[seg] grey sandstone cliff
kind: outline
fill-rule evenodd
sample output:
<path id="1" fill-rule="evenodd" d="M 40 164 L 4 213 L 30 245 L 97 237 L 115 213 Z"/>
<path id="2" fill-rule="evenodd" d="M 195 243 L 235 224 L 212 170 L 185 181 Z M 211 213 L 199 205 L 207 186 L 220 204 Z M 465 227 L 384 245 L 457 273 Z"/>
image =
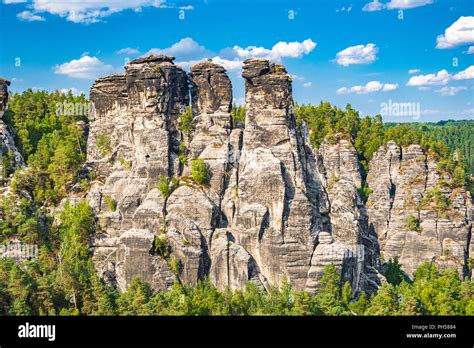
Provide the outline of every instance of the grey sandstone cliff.
<path id="1" fill-rule="evenodd" d="M 0 180 L 5 180 L 4 175 L 3 161 L 1 159 L 5 156 L 10 156 L 13 167 L 17 167 L 23 165 L 23 159 L 20 153 L 16 147 L 14 141 L 14 139 L 7 125 L 3 121 L 3 116 L 7 107 L 8 97 L 8 87 L 10 84 L 10 82 L 2 78 L 0 78 Z"/>
<path id="2" fill-rule="evenodd" d="M 442 268 L 449 267 L 457 268 L 460 274 L 468 274 L 467 267 L 473 217 L 470 193 L 463 188 L 450 188 L 448 184 L 451 178 L 449 174 L 443 171 L 432 157 L 424 152 L 418 144 L 402 148 L 392 141 L 379 149 L 371 161 L 367 181 L 373 191 L 367 203 L 371 226 L 378 237 L 382 254 L 385 260 L 399 258 L 404 270 L 411 276 L 416 268 L 424 261 L 433 262 Z"/>
<path id="3" fill-rule="evenodd" d="M 295 289 L 314 293 L 318 289 L 324 266 L 332 262 L 356 291 L 374 291 L 382 280 L 381 252 L 386 259 L 398 256 L 405 265 L 434 258 L 445 265 L 465 265 L 470 231 L 470 199 L 464 190 L 446 193 L 453 196 L 451 208 L 460 216 L 446 218 L 433 215 L 429 209 L 419 211 L 423 233 L 406 231 L 401 227 L 407 213 L 401 210 L 406 199 L 408 180 L 425 174 L 420 185 L 414 183 L 413 194 L 417 200 L 439 179 L 428 166 L 434 166 L 414 146 L 392 158 L 388 151 L 396 151 L 397 146 L 391 143 L 381 148 L 370 165 L 369 182 L 374 191 L 366 209 L 358 193 L 362 180 L 357 154 L 351 140 L 338 135 L 333 143 L 325 142 L 316 151 L 310 143 L 306 126 L 296 127 L 293 106 L 291 80 L 283 66 L 259 59 L 244 61 L 243 76 L 246 82 L 246 119 L 244 128 L 234 127 L 231 116 L 232 86 L 224 68 L 210 62 L 196 64 L 189 75 L 173 63 L 173 57 L 151 56 L 132 61 L 126 66 L 124 75 L 111 75 L 97 80 L 92 87 L 90 97 L 96 111 L 96 118 L 91 122 L 88 146 L 88 167 L 95 171 L 96 177 L 88 194 L 88 199 L 99 215 L 100 232 L 92 240 L 93 258 L 98 271 L 104 279 L 124 290 L 135 275 L 147 281 L 157 290 L 169 289 L 175 281 L 191 284 L 207 277 L 219 288 L 243 288 L 249 281 L 264 289 L 288 280 Z M 192 162 L 195 158 L 203 160 L 209 171 L 209 184 L 200 184 L 192 179 Z M 191 102 L 194 128 L 184 133 L 178 130 L 178 117 Z M 163 197 L 157 187 L 159 176 L 174 177 L 169 197 Z M 427 246 L 427 252 L 417 254 L 416 249 L 420 243 Z M 450 251 L 465 252 L 461 258 L 447 255 Z M 410 163 L 421 158 L 419 167 Z M 393 184 L 400 188 L 393 193 Z"/>
<path id="4" fill-rule="evenodd" d="M 91 89 L 90 98 L 94 104 L 96 117 L 91 123 L 87 158 L 94 166 L 97 178 L 88 196 L 92 204 L 99 213 L 99 221 L 104 233 L 99 233 L 93 241 L 94 259 L 101 274 L 124 290 L 133 276 L 137 275 L 150 282 L 157 288 L 165 288 L 175 280 L 166 263 L 157 256 L 151 254 L 154 234 L 162 223 L 164 216 L 164 201 L 155 188 L 159 175 L 176 175 L 180 165 L 177 158 L 180 135 L 176 128 L 178 116 L 189 102 L 187 77 L 185 72 L 172 63 L 172 57 L 155 56 L 133 60 L 126 67 L 126 75 L 113 75 L 97 80 Z"/>

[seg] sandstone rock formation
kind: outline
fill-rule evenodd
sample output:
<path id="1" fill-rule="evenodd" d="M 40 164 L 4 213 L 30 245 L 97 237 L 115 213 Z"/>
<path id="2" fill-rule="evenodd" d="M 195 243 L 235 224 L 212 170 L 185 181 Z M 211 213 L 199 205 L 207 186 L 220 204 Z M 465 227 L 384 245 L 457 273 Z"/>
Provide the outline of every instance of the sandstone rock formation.
<path id="1" fill-rule="evenodd" d="M 414 270 L 424 261 L 431 261 L 442 267 L 456 267 L 461 274 L 468 274 L 466 269 L 473 218 L 471 194 L 463 188 L 450 188 L 448 183 L 452 177 L 438 166 L 434 158 L 424 152 L 418 144 L 402 148 L 392 141 L 379 149 L 371 162 L 367 180 L 372 192 L 367 203 L 371 226 L 378 237 L 383 258 L 387 260 L 397 257 L 408 275 L 412 275 Z"/>
<path id="2" fill-rule="evenodd" d="M 94 105 L 96 117 L 91 123 L 87 159 L 94 167 L 97 178 L 88 196 L 92 205 L 98 211 L 103 232 L 98 234 L 92 244 L 95 251 L 94 258 L 100 273 L 124 289 L 133 275 L 138 275 L 151 282 L 155 288 L 162 288 L 168 281 L 169 269 L 166 263 L 156 261 L 152 251 L 154 236 L 164 219 L 164 201 L 157 191 L 156 186 L 159 175 L 179 175 L 178 148 L 181 134 L 177 131 L 177 118 L 189 101 L 188 79 L 185 72 L 172 63 L 173 58 L 164 56 L 150 56 L 131 61 L 126 67 L 125 75 L 114 74 L 98 80 L 91 88 L 90 97 Z"/>
<path id="3" fill-rule="evenodd" d="M 4 178 L 4 171 L 2 161 L 3 156 L 9 156 L 12 166 L 15 167 L 21 166 L 23 163 L 23 159 L 20 153 L 16 147 L 14 141 L 13 137 L 7 125 L 3 121 L 3 116 L 5 112 L 7 106 L 8 96 L 8 87 L 10 84 L 10 82 L 0 77 L 0 181 L 8 178 Z"/>
<path id="4" fill-rule="evenodd" d="M 149 56 L 131 61 L 125 68 L 125 75 L 114 74 L 97 80 L 92 87 L 90 97 L 96 111 L 96 118 L 91 122 L 88 146 L 88 167 L 96 173 L 96 178 L 87 196 L 99 216 L 100 231 L 92 242 L 94 264 L 102 277 L 124 291 L 135 275 L 147 281 L 156 289 L 169 289 L 174 281 L 192 284 L 207 277 L 219 288 L 243 288 L 249 281 L 262 288 L 280 284 L 286 279 L 296 289 L 314 293 L 318 289 L 324 266 L 335 263 L 344 281 L 349 281 L 355 291 L 373 291 L 381 284 L 381 251 L 386 260 L 398 256 L 409 272 L 417 261 L 433 259 L 443 265 L 465 266 L 471 224 L 470 197 L 463 189 L 444 193 L 452 197 L 449 215 L 433 214 L 428 201 L 421 209 L 406 206 L 410 192 L 415 202 L 421 202 L 429 190 L 441 181 L 434 164 L 416 145 L 403 150 L 392 142 L 381 148 L 370 165 L 369 182 L 374 191 L 366 208 L 359 195 L 362 179 L 357 153 L 351 140 L 339 135 L 316 150 L 311 146 L 306 126 L 296 127 L 293 106 L 291 79 L 283 66 L 259 59 L 249 59 L 244 62 L 243 74 L 246 84 L 246 120 L 243 129 L 234 125 L 231 116 L 232 87 L 224 68 L 211 62 L 197 63 L 189 75 L 175 65 L 171 56 Z M 209 171 L 207 184 L 198 182 L 192 178 L 192 162 L 197 159 L 203 160 Z M 183 132 L 178 127 L 178 117 L 192 101 L 192 125 Z M 403 226 L 407 214 L 419 214 L 422 232 L 406 231 Z M 157 187 L 158 177 L 170 177 L 170 194 L 164 196 Z M 417 253 L 418 244 L 426 246 L 426 252 Z M 464 252 L 462 257 L 453 257 L 455 252 Z"/>
<path id="5" fill-rule="evenodd" d="M 324 140 L 319 149 L 319 168 L 324 186 L 327 193 L 330 206 L 331 233 L 335 240 L 342 243 L 348 248 L 345 252 L 349 260 L 341 259 L 339 263 L 344 262 L 354 263 L 355 268 L 353 286 L 370 291 L 376 289 L 380 282 L 378 271 L 380 267 L 379 247 L 377 237 L 369 228 L 368 221 L 368 216 L 365 206 L 360 197 L 358 191 L 362 186 L 361 170 L 356 150 L 353 145 L 351 140 L 341 134 L 336 134 L 333 143 Z M 352 255 L 357 256 L 355 260 L 351 260 Z"/>

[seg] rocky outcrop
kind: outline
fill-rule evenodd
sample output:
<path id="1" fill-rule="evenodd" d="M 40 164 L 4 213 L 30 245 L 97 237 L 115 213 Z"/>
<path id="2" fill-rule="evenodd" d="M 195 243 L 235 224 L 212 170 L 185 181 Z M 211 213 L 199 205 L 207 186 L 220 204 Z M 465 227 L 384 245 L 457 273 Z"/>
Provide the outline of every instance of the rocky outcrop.
<path id="1" fill-rule="evenodd" d="M 177 118 L 189 102 L 188 80 L 185 72 L 173 64 L 173 58 L 165 56 L 151 56 L 131 61 L 125 68 L 125 75 L 111 75 L 97 80 L 91 88 L 90 97 L 95 109 L 96 118 L 91 122 L 87 158 L 96 173 L 96 179 L 88 195 L 89 200 L 98 213 L 102 233 L 98 234 L 92 243 L 95 264 L 101 274 L 124 289 L 131 279 L 129 275 L 138 275 L 147 280 L 155 279 L 151 284 L 156 288 L 167 288 L 169 277 L 175 279 L 174 274 L 163 276 L 159 272 L 169 272 L 169 267 L 162 262 L 153 260 L 160 257 L 153 255 L 152 245 L 155 235 L 159 234 L 164 218 L 164 200 L 156 190 L 158 176 L 173 176 L 179 173 L 178 149 L 181 136 L 177 129 Z M 122 250 L 133 250 L 129 257 L 124 257 Z M 140 247 L 121 248 L 131 243 Z"/>
<path id="2" fill-rule="evenodd" d="M 371 227 L 377 235 L 384 260 L 398 258 L 407 274 L 411 276 L 416 268 L 424 261 L 435 262 L 440 268 L 455 267 L 462 274 L 468 274 L 466 269 L 472 225 L 472 203 L 470 193 L 463 188 L 450 188 L 451 177 L 438 166 L 434 158 L 424 152 L 419 145 L 412 145 L 402 148 L 392 141 L 378 149 L 371 162 L 367 180 L 372 192 L 367 203 Z"/>
<path id="3" fill-rule="evenodd" d="M 6 180 L 5 173 L 6 175 L 4 166 L 6 160 L 11 167 L 13 169 L 22 165 L 23 164 L 23 160 L 22 156 L 16 147 L 14 141 L 12 134 L 8 127 L 3 121 L 3 116 L 7 107 L 8 97 L 8 87 L 10 84 L 10 82 L 0 77 L 0 181 Z"/>
<path id="4" fill-rule="evenodd" d="M 439 209 L 433 212 L 430 191 L 442 181 L 435 164 L 416 145 L 402 149 L 392 142 L 381 148 L 370 164 L 368 182 L 373 191 L 366 206 L 359 195 L 363 179 L 357 154 L 351 139 L 337 134 L 316 149 L 310 144 L 307 126 L 296 127 L 293 106 L 291 79 L 283 66 L 259 59 L 249 59 L 244 62 L 243 75 L 246 85 L 246 118 L 244 127 L 234 125 L 231 116 L 232 87 L 224 68 L 211 62 L 197 63 L 188 75 L 174 64 L 171 56 L 149 56 L 131 61 L 125 68 L 125 75 L 114 74 L 97 80 L 89 93 L 97 115 L 91 124 L 88 146 L 88 166 L 97 174 L 87 197 L 99 215 L 100 230 L 92 241 L 95 265 L 102 277 L 122 290 L 127 288 L 134 276 L 138 276 L 159 290 L 169 289 L 175 281 L 192 284 L 207 277 L 221 290 L 243 288 L 249 281 L 264 289 L 281 284 L 286 279 L 296 290 L 318 291 L 325 264 L 335 264 L 344 281 L 349 281 L 355 291 L 375 291 L 382 280 L 381 253 L 386 259 L 398 256 L 409 272 L 422 260 L 432 260 L 444 266 L 454 265 L 462 268 L 466 260 L 454 257 L 454 253 L 467 253 L 470 224 L 470 198 L 463 188 L 441 192 L 450 198 L 449 212 L 441 216 Z M 207 168 L 207 182 L 195 181 L 192 164 L 199 158 Z M 421 232 L 406 231 L 406 214 L 417 214 Z M 192 117 L 184 128 L 180 117 L 191 102 Z M 168 177 L 168 193 L 163 188 L 163 177 Z M 425 252 L 416 252 L 421 245 L 426 246 Z"/>
<path id="5" fill-rule="evenodd" d="M 263 60 L 251 59 L 245 62 L 243 76 L 246 80 L 246 117 L 242 148 L 234 191 L 232 215 L 227 217 L 229 224 L 229 232 L 238 244 L 244 247 L 255 259 L 263 276 L 272 284 L 280 284 L 284 276 L 298 289 L 304 289 L 319 227 L 313 217 L 313 207 L 307 195 L 302 163 L 305 156 L 302 151 L 301 138 L 297 136 L 294 116 L 292 110 L 293 104 L 290 78 L 283 67 Z"/>
<path id="6" fill-rule="evenodd" d="M 352 272 L 352 277 L 346 278 L 351 281 L 353 288 L 374 291 L 380 284 L 380 254 L 377 237 L 369 228 L 366 208 L 359 194 L 359 190 L 362 186 L 362 179 L 361 170 L 356 150 L 350 138 L 341 134 L 336 134 L 333 139 L 323 142 L 318 150 L 319 162 L 319 170 L 321 174 L 323 184 L 327 193 L 330 207 L 330 230 L 333 238 L 347 249 L 343 252 L 336 253 L 339 261 L 335 263 L 334 256 L 330 257 L 331 253 L 321 253 L 320 258 L 324 258 L 325 254 L 329 257 L 329 261 L 341 267 L 346 263 L 354 268 Z M 332 251 L 338 243 L 333 244 L 328 242 Z M 346 268 L 342 272 L 349 272 Z M 342 248 L 337 245 L 338 250 Z"/>

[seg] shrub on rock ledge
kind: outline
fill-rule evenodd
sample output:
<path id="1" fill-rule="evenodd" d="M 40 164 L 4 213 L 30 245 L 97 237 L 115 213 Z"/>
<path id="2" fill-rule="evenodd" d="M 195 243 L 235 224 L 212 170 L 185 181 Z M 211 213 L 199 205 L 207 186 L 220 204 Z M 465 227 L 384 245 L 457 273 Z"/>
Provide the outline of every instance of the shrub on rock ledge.
<path id="1" fill-rule="evenodd" d="M 201 184 L 208 184 L 209 180 L 209 170 L 206 164 L 203 159 L 196 159 L 191 161 L 192 171 L 191 176 L 193 180 Z"/>

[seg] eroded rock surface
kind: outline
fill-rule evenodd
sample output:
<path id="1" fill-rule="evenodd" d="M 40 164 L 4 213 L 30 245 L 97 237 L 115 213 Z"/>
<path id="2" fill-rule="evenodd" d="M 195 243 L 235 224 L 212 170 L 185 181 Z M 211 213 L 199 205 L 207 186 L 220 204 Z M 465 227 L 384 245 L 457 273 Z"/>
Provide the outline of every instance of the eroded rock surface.
<path id="1" fill-rule="evenodd" d="M 370 196 L 367 205 L 371 226 L 378 237 L 383 257 L 386 261 L 397 257 L 407 274 L 411 276 L 416 268 L 425 261 L 433 262 L 442 268 L 447 267 L 456 267 L 461 274 L 468 274 L 466 269 L 472 225 L 472 203 L 470 193 L 463 188 L 449 188 L 450 175 L 441 170 L 434 159 L 425 153 L 419 145 L 401 147 L 392 141 L 381 147 L 376 153 L 370 164 L 367 180 L 373 192 Z"/>
<path id="2" fill-rule="evenodd" d="M 177 118 L 189 102 L 188 78 L 184 71 L 172 63 L 174 58 L 165 56 L 149 56 L 131 61 L 125 68 L 125 75 L 111 75 L 97 80 L 91 88 L 90 97 L 95 108 L 96 118 L 91 122 L 87 158 L 94 167 L 97 178 L 88 195 L 89 200 L 99 213 L 99 220 L 103 233 L 98 234 L 93 243 L 95 262 L 100 274 L 105 274 L 122 288 L 126 288 L 131 278 L 129 274 L 135 274 L 146 280 L 154 279 L 152 285 L 156 288 L 166 288 L 173 283 L 168 281 L 168 277 L 157 273 L 167 271 L 162 262 L 152 260 L 160 257 L 153 254 L 152 246 L 155 235 L 160 234 L 160 228 L 164 225 L 165 203 L 156 188 L 159 175 L 168 176 L 179 175 L 178 148 L 181 136 L 177 129 Z M 137 250 L 127 249 L 133 251 L 130 257 L 124 258 L 121 247 L 133 240 L 134 245 L 140 246 Z M 134 237 L 123 240 L 123 236 L 130 234 Z"/>
<path id="3" fill-rule="evenodd" d="M 416 145 L 403 149 L 391 142 L 379 150 L 370 164 L 368 180 L 373 192 L 367 205 L 361 200 L 362 175 L 356 151 L 350 139 L 339 135 L 314 150 L 305 125 L 296 128 L 293 106 L 291 79 L 283 66 L 260 59 L 249 59 L 244 62 L 243 75 L 246 82 L 246 119 L 244 128 L 234 127 L 231 116 L 232 87 L 224 68 L 211 62 L 196 63 L 189 75 L 173 64 L 173 57 L 150 56 L 134 60 L 126 66 L 124 75 L 111 75 L 97 80 L 89 93 L 97 115 L 91 124 L 88 146 L 88 165 L 96 170 L 96 179 L 87 196 L 99 215 L 100 231 L 92 242 L 95 264 L 102 277 L 124 291 L 136 275 L 159 290 L 169 289 L 175 281 L 192 284 L 207 277 L 221 290 L 243 288 L 249 281 L 264 289 L 288 279 L 295 289 L 313 293 L 318 290 L 324 266 L 332 262 L 340 272 L 343 281 L 349 281 L 355 291 L 373 291 L 380 285 L 382 268 L 381 253 L 386 259 L 398 256 L 409 272 L 421 261 L 432 260 L 444 266 L 465 267 L 472 216 L 470 198 L 464 189 L 443 191 L 452 201 L 447 215 L 434 214 L 426 195 L 441 179 L 435 164 Z M 195 182 L 192 175 L 192 162 L 198 159 L 203 160 L 208 170 L 208 183 Z M 178 130 L 178 117 L 192 101 L 192 121 L 184 132 Z M 404 227 L 407 214 L 417 214 L 422 232 L 408 231 Z M 156 186 L 160 176 L 172 177 L 169 196 L 164 196 Z M 454 257 L 460 251 L 464 258 Z M 427 250 L 418 252 L 422 246 Z"/>
<path id="4" fill-rule="evenodd" d="M 7 155 L 12 168 L 15 168 L 23 164 L 23 160 L 22 156 L 16 147 L 14 141 L 14 139 L 9 128 L 3 121 L 3 116 L 7 107 L 8 99 L 8 87 L 10 84 L 10 82 L 0 77 L 0 181 L 8 179 L 3 177 L 4 175 L 4 171 L 2 158 Z"/>

